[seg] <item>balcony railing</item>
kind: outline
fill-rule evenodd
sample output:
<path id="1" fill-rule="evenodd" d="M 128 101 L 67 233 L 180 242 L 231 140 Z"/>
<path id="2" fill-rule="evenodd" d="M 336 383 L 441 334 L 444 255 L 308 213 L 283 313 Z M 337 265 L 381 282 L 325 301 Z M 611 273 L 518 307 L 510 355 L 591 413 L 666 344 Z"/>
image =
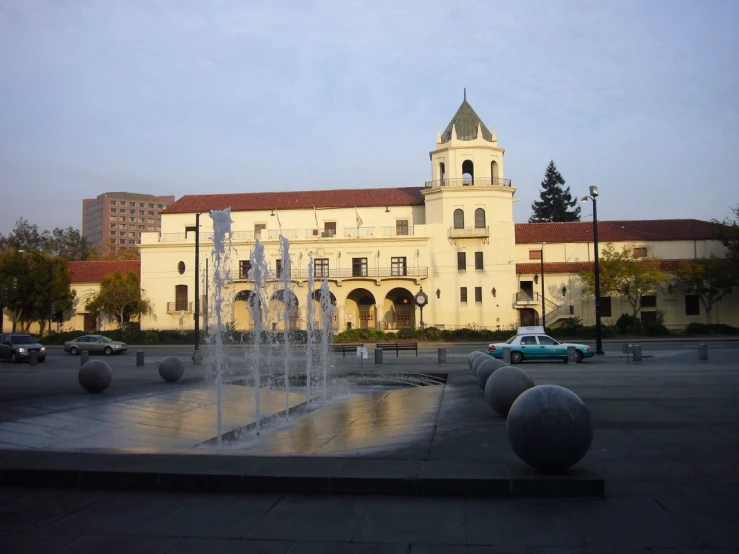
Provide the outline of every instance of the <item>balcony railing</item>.
<path id="1" fill-rule="evenodd" d="M 368 238 L 376 236 L 374 227 L 361 227 L 357 228 L 346 227 L 344 230 L 344 236 L 350 238 Z"/>
<path id="2" fill-rule="evenodd" d="M 384 227 L 382 229 L 382 236 L 388 237 L 401 236 L 414 236 L 414 227 L 410 225 L 406 227 L 396 227 L 398 226 Z"/>
<path id="3" fill-rule="evenodd" d="M 452 187 L 482 186 L 505 187 L 511 187 L 512 185 L 510 179 L 484 177 L 480 178 L 479 177 L 474 179 L 462 178 L 449 178 L 441 180 L 434 180 L 425 182 L 425 188 Z"/>
<path id="4" fill-rule="evenodd" d="M 414 226 L 402 227 L 393 226 L 381 227 L 363 227 L 345 227 L 342 234 L 334 229 L 309 228 L 305 229 L 263 229 L 257 232 L 253 231 L 235 231 L 231 233 L 230 238 L 232 242 L 252 242 L 256 239 L 263 240 L 278 240 L 281 235 L 289 239 L 331 239 L 340 237 L 349 238 L 364 238 L 387 237 L 414 236 Z M 159 235 L 159 242 L 177 243 L 186 242 L 194 242 L 195 232 L 187 233 L 163 233 Z M 201 233 L 200 242 L 212 242 L 213 238 L 212 233 L 206 234 Z"/>
<path id="5" fill-rule="evenodd" d="M 515 302 L 520 303 L 531 303 L 538 302 L 540 297 L 538 293 L 530 293 L 521 291 L 516 293 L 515 294 Z"/>
<path id="6" fill-rule="evenodd" d="M 385 267 L 383 268 L 368 268 L 361 270 L 355 270 L 351 268 L 331 268 L 327 270 L 314 269 L 313 276 L 314 280 L 329 279 L 375 278 L 410 277 L 416 278 L 428 276 L 428 267 L 409 267 L 405 268 L 391 267 Z M 307 280 L 309 276 L 307 268 L 297 268 L 293 267 L 290 272 L 288 278 L 292 280 Z M 282 275 L 272 274 L 268 276 L 268 280 L 282 280 Z M 240 275 L 238 281 L 247 281 L 244 275 Z"/>
<path id="7" fill-rule="evenodd" d="M 182 242 L 186 241 L 188 237 L 188 233 L 161 233 L 160 238 L 160 242 Z M 192 234 L 193 239 L 194 241 L 194 232 Z"/>
<path id="8" fill-rule="evenodd" d="M 175 301 L 176 302 L 167 302 L 167 313 L 178 313 L 183 312 L 191 313 L 193 308 L 193 302 L 188 302 L 184 303 L 180 302 L 179 303 Z"/>
<path id="9" fill-rule="evenodd" d="M 449 228 L 449 237 L 453 238 L 472 237 L 485 237 L 489 236 L 489 227 L 485 226 L 486 227 L 479 227 Z"/>

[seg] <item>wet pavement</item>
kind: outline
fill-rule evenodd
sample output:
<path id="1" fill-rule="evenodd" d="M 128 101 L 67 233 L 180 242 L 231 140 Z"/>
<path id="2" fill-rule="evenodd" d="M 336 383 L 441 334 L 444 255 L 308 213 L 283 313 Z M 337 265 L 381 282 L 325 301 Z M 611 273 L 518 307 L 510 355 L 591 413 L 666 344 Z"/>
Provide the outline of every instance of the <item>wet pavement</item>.
<path id="1" fill-rule="evenodd" d="M 239 451 L 165 448 L 52 451 L 43 442 L 31 451 L 9 450 L 0 453 L 0 552 L 51 552 L 424 552 L 428 553 L 477 552 L 737 552 L 736 506 L 739 501 L 739 374 L 734 352 L 712 355 L 710 363 L 699 363 L 693 350 L 679 346 L 659 351 L 635 367 L 617 353 L 580 365 L 538 363 L 523 366 L 537 384 L 556 383 L 572 389 L 585 400 L 593 415 L 594 441 L 590 452 L 572 474 L 600 477 L 605 482 L 606 498 L 491 498 L 497 492 L 484 487 L 503 482 L 523 496 L 541 495 L 551 479 L 531 472 L 513 455 L 505 436 L 505 423 L 487 407 L 462 355 L 439 367 L 432 355 L 386 359 L 382 368 L 364 364 L 363 371 L 390 372 L 448 371 L 448 384 L 375 393 L 352 408 L 338 404 L 322 415 L 320 409 L 291 427 L 265 433 L 259 455 L 243 456 Z M 69 417 L 63 405 L 82 410 L 109 400 L 78 393 L 47 398 L 28 410 L 57 422 Z M 128 394 L 159 396 L 183 391 L 194 384 L 150 384 L 110 392 L 115 401 L 134 401 Z M 72 489 L 28 489 L 29 478 L 35 486 L 68 484 Z M 13 422 L 32 416 L 16 405 L 11 413 Z M 360 361 L 347 359 L 345 371 L 360 371 Z M 555 480 L 549 496 L 562 496 L 562 483 Z M 212 479 L 208 488 L 194 478 L 199 475 Z M 5 405 L 1 420 L 11 421 Z M 292 451 L 310 454 L 298 457 L 288 454 Z M 26 434 L 17 426 L 11 433 Z M 164 492 L 187 489 L 199 492 Z M 197 404 L 195 397 L 181 400 Z"/>

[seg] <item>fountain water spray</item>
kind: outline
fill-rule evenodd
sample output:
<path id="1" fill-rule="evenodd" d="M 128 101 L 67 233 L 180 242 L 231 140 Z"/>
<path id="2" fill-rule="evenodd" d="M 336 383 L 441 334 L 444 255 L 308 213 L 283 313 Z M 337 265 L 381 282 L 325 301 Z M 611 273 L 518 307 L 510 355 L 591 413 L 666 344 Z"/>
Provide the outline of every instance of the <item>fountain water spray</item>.
<path id="1" fill-rule="evenodd" d="M 260 434 L 261 410 L 261 370 L 262 358 L 261 347 L 262 321 L 268 321 L 268 308 L 267 303 L 269 299 L 264 299 L 263 290 L 269 275 L 269 269 L 265 259 L 264 248 L 258 238 L 251 253 L 250 259 L 252 270 L 251 274 L 253 281 L 253 290 L 250 304 L 254 323 L 253 337 L 254 349 L 253 355 L 256 433 Z"/>
<path id="2" fill-rule="evenodd" d="M 310 405 L 311 399 L 311 385 L 312 361 L 313 347 L 315 342 L 315 338 L 313 334 L 314 312 L 313 298 L 314 280 L 314 268 L 312 252 L 308 252 L 309 257 L 307 271 L 308 271 L 307 278 L 308 276 L 307 284 L 308 288 L 307 295 L 307 318 L 306 327 L 307 333 L 306 386 L 306 399 L 307 405 Z"/>
<path id="3" fill-rule="evenodd" d="M 329 362 L 328 355 L 329 343 L 331 338 L 330 331 L 333 326 L 333 318 L 335 307 L 332 301 L 328 282 L 325 278 L 321 284 L 320 295 L 321 317 L 322 318 L 321 333 L 321 360 L 323 372 L 323 397 L 324 405 L 327 401 L 327 388 L 328 366 Z"/>
<path id="4" fill-rule="evenodd" d="M 293 295 L 290 289 L 290 284 L 291 272 L 289 250 L 289 242 L 287 238 L 280 234 L 280 245 L 281 265 L 282 275 L 278 276 L 282 280 L 283 290 L 282 297 L 284 308 L 284 379 L 285 411 L 286 417 L 289 421 L 289 393 L 290 389 L 289 378 L 289 343 L 290 317 L 293 306 Z"/>
<path id="5" fill-rule="evenodd" d="M 231 225 L 230 207 L 223 210 L 213 210 L 209 213 L 213 223 L 213 248 L 212 252 L 214 285 L 213 290 L 213 304 L 216 316 L 215 351 L 216 376 L 217 414 L 217 445 L 221 447 L 222 421 L 221 405 L 223 382 L 223 342 L 222 338 L 223 324 L 222 320 L 223 302 L 223 289 L 225 285 L 231 282 L 230 271 L 228 261 L 227 246 L 230 250 Z"/>

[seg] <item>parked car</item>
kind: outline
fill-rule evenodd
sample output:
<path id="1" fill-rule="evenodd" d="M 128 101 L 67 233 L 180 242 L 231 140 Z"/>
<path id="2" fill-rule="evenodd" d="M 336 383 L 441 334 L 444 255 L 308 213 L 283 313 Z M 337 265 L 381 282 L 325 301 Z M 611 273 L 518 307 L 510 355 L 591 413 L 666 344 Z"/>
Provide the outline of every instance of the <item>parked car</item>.
<path id="1" fill-rule="evenodd" d="M 0 334 L 0 359 L 9 359 L 11 362 L 16 363 L 29 360 L 32 352 L 38 352 L 38 362 L 44 362 L 46 357 L 46 349 L 31 336 L 27 334 L 12 333 Z"/>
<path id="2" fill-rule="evenodd" d="M 64 351 L 76 356 L 82 351 L 87 351 L 91 353 L 101 352 L 106 355 L 117 354 L 121 354 L 127 350 L 126 343 L 111 340 L 107 337 L 100 335 L 84 335 L 76 338 L 70 341 L 65 342 L 64 347 Z"/>
<path id="3" fill-rule="evenodd" d="M 543 327 L 537 327 L 535 331 L 541 329 L 542 332 L 526 332 L 526 328 L 519 328 L 519 334 L 502 343 L 490 344 L 488 350 L 490 355 L 498 359 L 503 359 L 503 346 L 510 346 L 511 363 L 518 364 L 525 360 L 534 360 L 557 359 L 568 361 L 568 346 L 574 346 L 576 350 L 576 360 L 579 364 L 583 359 L 593 357 L 594 353 L 589 346 L 575 343 L 562 343 L 543 333 Z"/>

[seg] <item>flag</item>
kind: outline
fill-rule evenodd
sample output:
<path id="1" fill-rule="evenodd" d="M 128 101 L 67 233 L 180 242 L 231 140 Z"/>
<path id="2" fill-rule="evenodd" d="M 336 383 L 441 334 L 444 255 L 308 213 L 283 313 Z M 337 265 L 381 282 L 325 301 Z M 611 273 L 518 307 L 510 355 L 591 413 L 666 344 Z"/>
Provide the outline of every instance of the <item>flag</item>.
<path id="1" fill-rule="evenodd" d="M 362 219 L 358 213 L 356 207 L 355 208 L 355 215 L 356 219 L 357 227 L 359 227 L 363 224 L 363 220 Z"/>
<path id="2" fill-rule="evenodd" d="M 275 213 L 277 220 L 279 229 L 281 230 L 282 228 L 281 222 L 280 220 L 279 213 L 276 209 L 275 211 Z"/>
<path id="3" fill-rule="evenodd" d="M 314 213 L 316 228 L 319 228 L 319 225 L 317 215 L 317 210 L 315 206 L 314 207 Z"/>

